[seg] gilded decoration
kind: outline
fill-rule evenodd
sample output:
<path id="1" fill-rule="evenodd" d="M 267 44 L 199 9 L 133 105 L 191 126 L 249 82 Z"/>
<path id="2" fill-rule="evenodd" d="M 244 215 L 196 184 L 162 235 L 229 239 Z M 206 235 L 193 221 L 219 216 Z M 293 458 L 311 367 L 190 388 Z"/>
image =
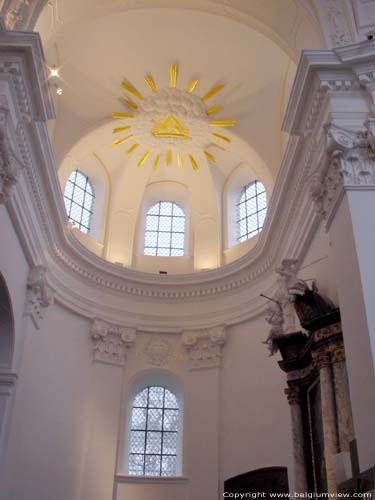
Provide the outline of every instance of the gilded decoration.
<path id="1" fill-rule="evenodd" d="M 216 163 L 214 148 L 225 151 L 230 147 L 231 138 L 225 135 L 224 128 L 235 126 L 235 121 L 228 119 L 215 119 L 211 117 L 221 111 L 221 105 L 210 105 L 211 100 L 224 88 L 223 84 L 216 85 L 209 90 L 200 98 L 195 92 L 200 80 L 192 79 L 186 89 L 178 89 L 178 78 L 179 70 L 177 64 L 171 64 L 169 74 L 169 87 L 159 87 L 151 75 L 147 74 L 144 79 L 148 91 L 144 95 L 128 82 L 123 81 L 121 86 L 125 94 L 120 100 L 125 108 L 124 112 L 112 112 L 111 117 L 121 121 L 121 126 L 113 128 L 113 134 L 126 134 L 111 144 L 112 148 L 128 143 L 125 154 L 130 155 L 136 152 L 140 154 L 137 160 L 138 167 L 142 167 L 146 162 L 151 162 L 153 170 L 157 170 L 163 158 L 167 167 L 175 163 L 181 170 L 187 162 L 195 172 L 199 167 L 199 162 L 204 157 L 211 165 Z M 215 132 L 217 128 L 219 133 Z"/>

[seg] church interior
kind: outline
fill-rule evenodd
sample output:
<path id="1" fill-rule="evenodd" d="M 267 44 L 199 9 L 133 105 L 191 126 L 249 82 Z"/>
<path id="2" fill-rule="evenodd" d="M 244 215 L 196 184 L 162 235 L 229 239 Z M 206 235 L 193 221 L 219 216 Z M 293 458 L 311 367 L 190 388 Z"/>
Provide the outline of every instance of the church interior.
<path id="1" fill-rule="evenodd" d="M 0 407 L 0 500 L 216 500 L 221 498 L 324 497 L 375 498 L 375 0 L 0 0 Z"/>

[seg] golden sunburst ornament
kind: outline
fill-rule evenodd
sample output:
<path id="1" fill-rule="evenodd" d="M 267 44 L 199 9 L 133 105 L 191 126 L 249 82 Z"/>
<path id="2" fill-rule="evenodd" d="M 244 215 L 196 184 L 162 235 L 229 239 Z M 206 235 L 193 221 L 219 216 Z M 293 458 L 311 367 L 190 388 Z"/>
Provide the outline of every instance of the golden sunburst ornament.
<path id="1" fill-rule="evenodd" d="M 216 85 L 201 97 L 194 94 L 199 81 L 193 78 L 186 89 L 182 90 L 177 87 L 178 79 L 178 67 L 175 63 L 169 67 L 169 87 L 159 90 L 152 76 L 148 73 L 144 79 L 150 92 L 144 96 L 134 87 L 125 81 L 120 85 L 126 93 L 126 97 L 121 97 L 121 101 L 127 108 L 126 112 L 112 112 L 111 117 L 123 121 L 122 125 L 113 129 L 113 134 L 124 133 L 124 136 L 112 143 L 113 147 L 121 145 L 127 142 L 131 143 L 124 153 L 129 155 L 141 148 L 141 152 L 137 163 L 140 168 L 148 160 L 152 161 L 153 169 L 157 169 L 160 163 L 160 159 L 164 157 L 166 166 L 171 166 L 175 157 L 178 168 L 183 168 L 184 158 L 188 160 L 194 171 L 198 170 L 198 165 L 194 155 L 202 153 L 210 163 L 216 163 L 216 157 L 207 149 L 213 146 L 224 151 L 231 141 L 225 134 L 212 131 L 216 127 L 232 127 L 236 124 L 234 120 L 215 120 L 211 117 L 222 109 L 217 105 L 209 107 L 206 103 L 220 92 L 223 88 L 224 84 Z"/>

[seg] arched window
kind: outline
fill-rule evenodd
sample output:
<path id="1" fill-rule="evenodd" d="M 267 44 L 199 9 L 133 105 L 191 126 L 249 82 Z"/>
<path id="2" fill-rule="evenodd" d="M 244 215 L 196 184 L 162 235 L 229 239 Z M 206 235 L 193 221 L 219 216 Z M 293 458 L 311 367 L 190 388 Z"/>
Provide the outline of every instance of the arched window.
<path id="1" fill-rule="evenodd" d="M 147 213 L 146 220 L 144 247 L 144 254 L 155 256 L 183 256 L 185 243 L 185 215 L 182 209 L 176 203 L 167 201 L 161 201 L 151 206 Z"/>
<path id="2" fill-rule="evenodd" d="M 178 468 L 177 457 L 179 426 L 179 407 L 177 399 L 174 393 L 164 387 L 158 386 L 151 386 L 145 388 L 135 396 L 132 407 L 128 469 L 129 475 L 158 476 L 176 476 Z"/>
<path id="3" fill-rule="evenodd" d="M 72 172 L 67 180 L 64 193 L 64 202 L 69 221 L 83 233 L 88 234 L 90 230 L 90 226 L 93 209 L 94 192 L 88 177 L 79 171 L 76 170 Z"/>
<path id="4" fill-rule="evenodd" d="M 242 242 L 250 238 L 260 232 L 263 227 L 264 220 L 266 215 L 267 207 L 266 191 L 264 185 L 259 181 L 255 181 L 250 183 L 242 189 L 237 206 L 237 238 L 238 242 Z"/>

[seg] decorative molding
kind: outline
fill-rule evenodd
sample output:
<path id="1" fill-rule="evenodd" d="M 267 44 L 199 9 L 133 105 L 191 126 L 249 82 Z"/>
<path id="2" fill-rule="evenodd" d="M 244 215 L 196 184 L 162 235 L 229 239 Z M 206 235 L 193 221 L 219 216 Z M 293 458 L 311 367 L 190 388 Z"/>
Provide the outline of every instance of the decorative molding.
<path id="1" fill-rule="evenodd" d="M 1 371 L 0 369 L 0 395 L 8 396 L 12 395 L 18 378 L 17 374 L 11 372 L 5 371 Z"/>
<path id="2" fill-rule="evenodd" d="M 172 347 L 170 343 L 166 340 L 160 337 L 155 337 L 157 338 L 152 338 L 147 342 L 143 351 L 147 362 L 152 365 L 157 366 L 164 366 L 168 364 L 171 358 L 172 354 Z"/>
<path id="3" fill-rule="evenodd" d="M 186 350 L 191 368 L 203 368 L 218 367 L 221 365 L 222 353 L 223 348 L 226 342 L 226 330 L 224 324 L 207 329 L 203 329 L 198 331 L 188 330 L 184 331 L 182 337 L 182 344 Z"/>
<path id="4" fill-rule="evenodd" d="M 38 16 L 44 6 L 47 2 L 47 0 L 11 0 L 3 3 L 4 4 L 0 11 L 0 16 L 4 18 L 7 29 L 12 30 L 20 30 L 27 31 L 33 29 Z"/>
<path id="5" fill-rule="evenodd" d="M 6 203 L 13 193 L 23 166 L 23 165 L 14 152 L 10 142 L 8 132 L 9 110 L 0 104 L 0 204 Z"/>
<path id="6" fill-rule="evenodd" d="M 288 387 L 284 389 L 284 393 L 286 394 L 288 402 L 291 405 L 297 405 L 301 404 L 300 389 L 300 387 L 296 386 L 288 386 Z"/>
<path id="7" fill-rule="evenodd" d="M 93 355 L 94 361 L 98 361 L 119 366 L 124 366 L 127 356 L 127 350 L 135 343 L 136 337 L 136 329 L 133 328 L 115 325 L 108 323 L 99 319 L 94 319 L 91 327 L 90 334 L 93 344 Z"/>
<path id="8" fill-rule="evenodd" d="M 51 287 L 47 283 L 46 277 L 47 269 L 45 266 L 39 265 L 30 269 L 27 281 L 26 304 L 26 315 L 29 315 L 32 319 L 36 328 L 40 329 L 40 322 L 43 318 L 45 309 L 54 303 L 54 293 Z"/>
<path id="9" fill-rule="evenodd" d="M 318 349 L 312 352 L 312 356 L 315 366 L 320 370 L 323 368 L 329 367 L 331 363 L 330 356 L 330 347 L 328 346 L 323 346 Z"/>

